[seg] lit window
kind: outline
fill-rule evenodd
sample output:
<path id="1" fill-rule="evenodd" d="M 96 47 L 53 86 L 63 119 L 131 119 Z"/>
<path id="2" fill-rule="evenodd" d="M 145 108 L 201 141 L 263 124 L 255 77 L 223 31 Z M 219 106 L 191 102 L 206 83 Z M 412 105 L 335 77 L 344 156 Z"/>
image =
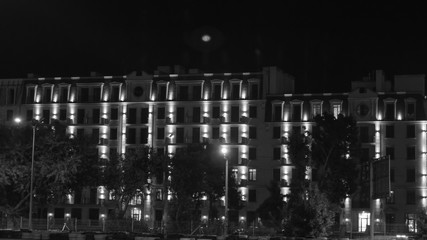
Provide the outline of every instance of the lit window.
<path id="1" fill-rule="evenodd" d="M 338 118 L 338 116 L 341 112 L 342 111 L 341 108 L 341 104 L 339 103 L 334 103 L 332 106 L 333 114 L 335 118 Z"/>
<path id="2" fill-rule="evenodd" d="M 249 180 L 252 181 L 256 181 L 256 169 L 249 169 Z"/>

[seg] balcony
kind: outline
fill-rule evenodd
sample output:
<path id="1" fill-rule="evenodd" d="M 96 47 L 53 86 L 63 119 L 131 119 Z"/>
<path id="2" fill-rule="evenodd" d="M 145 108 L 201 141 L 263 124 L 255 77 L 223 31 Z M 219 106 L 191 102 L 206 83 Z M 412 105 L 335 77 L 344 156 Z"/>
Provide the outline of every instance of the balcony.
<path id="1" fill-rule="evenodd" d="M 209 117 L 203 117 L 203 123 L 208 124 L 212 123 L 211 122 L 211 118 Z"/>
<path id="2" fill-rule="evenodd" d="M 223 115 L 221 118 L 220 116 L 220 122 L 222 123 L 226 123 L 226 119 Z"/>
<path id="3" fill-rule="evenodd" d="M 246 137 L 242 137 L 241 140 L 241 144 L 249 144 L 249 139 Z"/>
<path id="4" fill-rule="evenodd" d="M 100 140 L 99 138 L 99 145 L 108 145 L 109 141 L 109 140 L 105 138 L 101 138 Z"/>
<path id="5" fill-rule="evenodd" d="M 240 117 L 240 122 L 246 124 L 248 124 L 250 119 L 248 117 L 244 116 Z"/>
<path id="6" fill-rule="evenodd" d="M 281 139 L 281 144 L 289 144 L 289 139 L 286 137 L 282 136 Z"/>
<path id="7" fill-rule="evenodd" d="M 169 117 L 166 118 L 166 123 L 169 124 L 173 123 L 172 122 L 172 119 Z"/>
<path id="8" fill-rule="evenodd" d="M 289 187 L 290 186 L 288 182 L 289 181 L 284 180 L 286 179 L 281 179 L 280 182 L 280 187 Z"/>
<path id="9" fill-rule="evenodd" d="M 249 164 L 249 160 L 246 158 L 241 158 L 239 164 L 240 165 L 248 166 L 247 165 Z"/>
<path id="10" fill-rule="evenodd" d="M 238 185 L 240 187 L 247 187 L 248 185 L 248 180 L 246 179 L 241 179 Z"/>
<path id="11" fill-rule="evenodd" d="M 108 125 L 110 122 L 110 120 L 105 118 L 101 118 L 101 124 L 104 125 Z"/>
<path id="12" fill-rule="evenodd" d="M 220 139 L 219 137 L 219 142 L 222 143 L 226 143 L 226 142 L 225 138 L 221 137 Z"/>

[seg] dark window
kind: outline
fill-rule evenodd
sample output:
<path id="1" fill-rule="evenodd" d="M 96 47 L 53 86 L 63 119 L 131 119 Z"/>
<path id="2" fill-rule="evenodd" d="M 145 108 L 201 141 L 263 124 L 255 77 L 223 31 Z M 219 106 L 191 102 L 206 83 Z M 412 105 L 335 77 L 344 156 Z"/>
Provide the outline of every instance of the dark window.
<path id="1" fill-rule="evenodd" d="M 250 94 L 250 98 L 253 99 L 257 99 L 259 98 L 258 89 L 258 84 L 251 84 Z"/>
<path id="2" fill-rule="evenodd" d="M 194 127 L 192 130 L 192 143 L 199 143 L 200 141 L 200 128 L 198 127 Z"/>
<path id="3" fill-rule="evenodd" d="M 407 160 L 415 160 L 415 147 L 413 146 L 409 146 L 411 147 L 407 147 Z"/>
<path id="4" fill-rule="evenodd" d="M 43 92 L 43 102 L 46 103 L 52 102 L 51 101 L 51 87 L 45 87 Z"/>
<path id="5" fill-rule="evenodd" d="M 250 106 L 249 109 L 249 118 L 257 118 L 257 107 L 255 106 Z"/>
<path id="6" fill-rule="evenodd" d="M 140 131 L 140 143 L 143 144 L 147 144 L 148 142 L 148 128 L 141 128 Z"/>
<path id="7" fill-rule="evenodd" d="M 42 114 L 44 115 L 42 116 L 43 120 L 41 120 L 45 123 L 50 123 L 50 110 L 48 109 L 44 109 Z"/>
<path id="8" fill-rule="evenodd" d="M 65 216 L 65 209 L 63 208 L 55 208 L 54 211 L 54 218 L 58 218 L 63 219 Z"/>
<path id="9" fill-rule="evenodd" d="M 89 101 L 89 88 L 81 88 L 80 95 L 80 102 L 81 102 L 85 103 Z"/>
<path id="10" fill-rule="evenodd" d="M 7 110 L 6 116 L 6 120 L 8 121 L 12 121 L 13 117 L 13 110 Z"/>
<path id="11" fill-rule="evenodd" d="M 240 85 L 238 84 L 233 84 L 232 87 L 232 94 L 231 98 L 234 100 L 236 100 L 240 98 Z"/>
<path id="12" fill-rule="evenodd" d="M 388 138 L 394 138 L 394 126 L 392 125 L 388 125 L 386 126 L 386 130 L 385 137 Z"/>
<path id="13" fill-rule="evenodd" d="M 249 160 L 256 160 L 257 156 L 257 151 L 255 150 L 258 150 L 254 147 L 250 147 L 249 150 Z"/>
<path id="14" fill-rule="evenodd" d="M 27 121 L 31 121 L 33 118 L 33 111 L 34 110 L 31 109 L 27 110 L 26 117 L 26 119 Z M 63 110 L 65 109 L 61 109 L 61 111 Z M 62 119 L 61 119 L 59 120 L 64 120 Z M 60 116 L 61 118 L 61 113 Z"/>
<path id="15" fill-rule="evenodd" d="M 189 98 L 188 94 L 189 96 L 188 86 L 179 86 L 179 91 L 178 100 L 188 100 Z"/>
<path id="16" fill-rule="evenodd" d="M 395 104 L 393 103 L 386 103 L 386 107 L 385 120 L 394 120 L 395 116 Z"/>
<path id="17" fill-rule="evenodd" d="M 281 105 L 275 105 L 274 108 L 274 121 L 282 121 L 282 109 Z"/>
<path id="18" fill-rule="evenodd" d="M 92 112 L 92 116 L 93 124 L 99 124 L 100 120 L 100 109 L 93 109 Z"/>
<path id="19" fill-rule="evenodd" d="M 237 106 L 232 106 L 231 109 L 231 122 L 239 122 L 240 118 L 239 120 L 239 107 Z"/>
<path id="20" fill-rule="evenodd" d="M 77 131 L 77 137 L 79 138 L 83 138 L 85 134 L 85 129 L 81 128 L 78 128 Z"/>
<path id="21" fill-rule="evenodd" d="M 34 103 L 35 94 L 35 90 L 32 86 L 31 88 L 28 88 L 28 91 L 26 103 Z"/>
<path id="22" fill-rule="evenodd" d="M 158 140 L 166 138 L 165 137 L 165 131 L 164 127 L 161 127 L 157 128 L 157 138 Z"/>
<path id="23" fill-rule="evenodd" d="M 413 183 L 415 182 L 415 169 L 407 169 L 406 172 L 406 182 Z"/>
<path id="24" fill-rule="evenodd" d="M 82 219 L 82 209 L 80 208 L 72 208 L 71 211 L 71 218 L 78 219 Z"/>
<path id="25" fill-rule="evenodd" d="M 292 134 L 297 134 L 295 135 L 301 134 L 301 127 L 299 126 L 293 126 L 292 129 Z"/>
<path id="26" fill-rule="evenodd" d="M 256 193 L 256 189 L 249 189 L 249 193 L 248 200 L 250 202 L 256 202 L 256 197 L 257 199 Z"/>
<path id="27" fill-rule="evenodd" d="M 136 118 L 137 112 L 136 110 L 138 109 L 134 108 L 130 108 L 128 114 L 127 123 L 130 124 L 136 124 Z"/>
<path id="28" fill-rule="evenodd" d="M 201 86 L 194 86 L 193 89 L 193 98 L 191 99 L 196 100 L 200 100 L 201 98 Z"/>
<path id="29" fill-rule="evenodd" d="M 360 133 L 360 139 L 362 143 L 366 143 L 371 142 L 370 140 L 369 127 L 365 126 L 361 126 L 359 129 Z"/>
<path id="30" fill-rule="evenodd" d="M 80 190 L 76 190 L 74 194 L 74 203 L 77 204 L 81 204 L 82 200 L 82 191 Z"/>
<path id="31" fill-rule="evenodd" d="M 220 107 L 216 106 L 212 108 L 212 117 L 215 118 L 220 118 Z"/>
<path id="32" fill-rule="evenodd" d="M 293 107 L 292 118 L 293 121 L 301 121 L 301 104 L 293 104 L 292 107 Z"/>
<path id="33" fill-rule="evenodd" d="M 64 121 L 65 119 L 66 121 L 67 113 L 66 109 L 60 109 L 59 114 L 59 120 Z"/>
<path id="34" fill-rule="evenodd" d="M 112 88 L 110 100 L 113 102 L 118 102 L 119 100 L 119 86 L 113 86 Z"/>
<path id="35" fill-rule="evenodd" d="M 78 109 L 77 112 L 77 124 L 83 124 L 85 119 L 85 110 L 83 109 Z"/>
<path id="36" fill-rule="evenodd" d="M 280 147 L 277 147 L 273 148 L 273 158 L 274 160 L 278 160 L 281 159 L 281 149 Z"/>
<path id="37" fill-rule="evenodd" d="M 10 104 L 14 104 L 15 102 L 15 89 L 9 89 L 8 96 L 8 102 L 6 103 Z"/>
<path id="38" fill-rule="evenodd" d="M 92 220 L 99 220 L 99 209 L 97 208 L 90 208 L 89 211 L 89 219 Z"/>
<path id="39" fill-rule="evenodd" d="M 91 139 L 92 143 L 97 144 L 99 143 L 99 128 L 93 128 L 92 130 L 92 134 Z"/>
<path id="40" fill-rule="evenodd" d="M 177 113 L 176 117 L 177 119 L 176 118 L 177 123 L 183 123 L 185 120 L 185 109 L 182 107 L 178 107 L 177 109 Z"/>
<path id="41" fill-rule="evenodd" d="M 193 123 L 200 123 L 201 119 L 200 121 L 201 117 L 200 119 L 200 107 L 194 107 L 193 110 L 193 114 L 192 119 Z"/>
<path id="42" fill-rule="evenodd" d="M 97 189 L 95 188 L 91 188 L 90 191 L 90 195 L 89 193 L 90 197 L 89 202 L 91 204 L 96 204 L 97 202 Z"/>
<path id="43" fill-rule="evenodd" d="M 410 205 L 414 205 L 416 201 L 415 192 L 414 190 L 407 190 L 406 195 L 406 204 Z"/>
<path id="44" fill-rule="evenodd" d="M 407 132 L 406 137 L 409 138 L 415 138 L 415 125 L 407 125 L 407 130 L 406 134 Z"/>
<path id="45" fill-rule="evenodd" d="M 214 90 L 213 93 L 213 100 L 220 100 L 221 98 L 221 85 L 219 84 L 215 84 L 213 90 Z"/>
<path id="46" fill-rule="evenodd" d="M 212 139 L 219 139 L 219 127 L 212 127 Z"/>
<path id="47" fill-rule="evenodd" d="M 280 181 L 280 169 L 276 168 L 274 169 L 273 170 L 273 180 L 276 181 Z"/>
<path id="48" fill-rule="evenodd" d="M 249 138 L 252 139 L 256 139 L 257 137 L 257 128 L 253 126 L 249 127 Z"/>
<path id="49" fill-rule="evenodd" d="M 178 128 L 176 128 L 176 143 L 184 143 L 184 128 L 180 127 Z"/>
<path id="50" fill-rule="evenodd" d="M 167 93 L 166 89 L 167 91 L 166 85 L 161 85 L 159 86 L 158 99 L 160 101 L 165 101 L 166 99 L 166 91 Z"/>
<path id="51" fill-rule="evenodd" d="M 231 127 L 230 130 L 230 142 L 233 143 L 238 143 L 238 127 Z"/>
<path id="52" fill-rule="evenodd" d="M 117 140 L 117 128 L 110 128 L 110 140 Z"/>
<path id="53" fill-rule="evenodd" d="M 386 147 L 386 155 L 390 157 L 390 160 L 394 160 L 395 156 L 394 154 L 395 150 L 394 147 Z"/>
<path id="54" fill-rule="evenodd" d="M 141 123 L 144 124 L 148 123 L 148 119 L 149 113 L 148 108 L 142 108 L 141 111 Z"/>
<path id="55" fill-rule="evenodd" d="M 118 108 L 112 108 L 111 111 L 110 115 L 111 120 L 118 120 Z"/>
<path id="56" fill-rule="evenodd" d="M 68 102 L 68 87 L 61 87 L 60 96 L 60 101 L 61 103 L 65 103 Z"/>
<path id="57" fill-rule="evenodd" d="M 93 101 L 95 102 L 99 102 L 101 99 L 101 88 L 99 87 L 95 87 L 93 90 Z"/>
<path id="58" fill-rule="evenodd" d="M 165 119 L 165 109 L 164 107 L 160 107 L 156 110 L 158 110 L 157 113 L 157 119 Z"/>
<path id="59" fill-rule="evenodd" d="M 127 132 L 126 143 L 129 144 L 135 144 L 136 142 L 136 129 L 134 128 L 127 128 Z"/>
<path id="60" fill-rule="evenodd" d="M 274 127 L 273 128 L 273 139 L 280 139 L 281 135 L 281 128 L 280 126 L 276 126 Z"/>

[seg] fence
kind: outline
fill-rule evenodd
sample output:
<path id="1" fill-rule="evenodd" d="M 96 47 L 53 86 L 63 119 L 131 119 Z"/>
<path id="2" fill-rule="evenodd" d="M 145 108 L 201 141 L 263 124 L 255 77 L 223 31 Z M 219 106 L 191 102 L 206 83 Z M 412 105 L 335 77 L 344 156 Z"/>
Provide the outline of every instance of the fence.
<path id="1" fill-rule="evenodd" d="M 70 231 L 77 232 L 125 232 L 162 234 L 165 233 L 171 233 L 201 235 L 222 235 L 224 232 L 224 226 L 222 221 L 206 221 L 168 222 L 166 230 L 160 222 L 155 223 L 153 228 L 150 228 L 145 221 L 136 221 L 131 219 L 113 220 L 115 219 L 97 220 L 87 220 L 71 219 L 67 221 L 63 219 L 33 219 L 33 230 L 47 230 L 59 232 L 66 232 Z M 259 226 L 246 226 L 233 223 L 229 223 L 229 233 L 238 233 L 250 236 L 265 236 L 278 234 L 274 230 Z M 375 236 L 393 236 L 405 234 L 409 236 L 417 234 L 416 230 L 408 228 L 406 224 L 387 224 L 385 229 L 375 229 Z M 369 230 L 361 232 L 355 230 L 349 231 L 344 225 L 331 229 L 331 233 L 336 236 L 355 238 L 364 238 L 369 237 Z M 24 218 L 15 219 L 15 229 L 28 229 L 28 219 Z M 0 229 L 12 228 L 7 223 L 6 218 L 0 218 Z"/>

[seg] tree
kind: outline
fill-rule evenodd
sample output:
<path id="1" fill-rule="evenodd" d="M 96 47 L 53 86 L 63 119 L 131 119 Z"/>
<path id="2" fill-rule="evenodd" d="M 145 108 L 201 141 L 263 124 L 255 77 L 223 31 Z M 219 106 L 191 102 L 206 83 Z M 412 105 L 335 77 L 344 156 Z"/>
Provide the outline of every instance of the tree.
<path id="1" fill-rule="evenodd" d="M 54 204 L 62 200 L 67 194 L 72 193 L 72 186 L 78 182 L 76 176 L 79 171 L 83 171 L 82 167 L 82 163 L 85 156 L 85 151 L 80 143 L 70 137 L 66 132 L 66 127 L 58 122 L 54 122 L 51 124 L 45 124 L 38 122 L 34 122 L 35 135 L 34 150 L 34 182 L 33 186 L 34 202 L 40 204 Z M 32 157 L 32 140 L 33 126 L 10 126 L 0 125 L 0 159 L 2 167 L 0 171 L 0 211 L 11 219 L 28 213 L 28 202 L 30 194 L 31 161 Z"/>
<path id="2" fill-rule="evenodd" d="M 270 191 L 270 196 L 260 205 L 256 211 L 261 220 L 263 225 L 267 227 L 272 228 L 278 231 L 282 230 L 283 226 L 283 221 L 285 217 L 285 203 L 283 200 L 283 195 L 281 194 L 279 185 L 277 181 L 271 181 L 270 186 L 266 188 Z"/>
<path id="3" fill-rule="evenodd" d="M 339 212 L 339 206 L 342 200 L 348 195 L 354 193 L 357 184 L 358 169 L 355 160 L 351 157 L 357 148 L 357 132 L 356 121 L 350 116 L 339 115 L 337 119 L 331 114 L 325 113 L 315 117 L 315 122 L 312 133 L 306 131 L 303 133 L 294 133 L 291 137 L 289 149 L 290 155 L 295 168 L 292 175 L 291 190 L 287 207 L 287 215 L 285 227 L 285 231 L 289 234 L 293 235 L 304 234 L 309 234 L 313 236 L 322 236 L 326 234 L 327 229 L 333 222 L 334 214 Z"/>
<path id="4" fill-rule="evenodd" d="M 326 194 L 331 203 L 339 205 L 347 195 L 354 193 L 357 188 L 358 169 L 356 160 L 355 153 L 358 148 L 358 133 L 355 119 L 351 116 L 345 116 L 341 114 L 336 118 L 331 114 L 325 113 L 325 114 L 316 116 L 312 134 L 312 142 L 311 146 L 312 152 L 312 157 L 313 179 L 317 180 L 319 190 Z"/>
<path id="5" fill-rule="evenodd" d="M 150 162 L 158 156 L 148 147 L 143 147 L 132 150 L 130 149 L 123 155 L 119 155 L 115 154 L 110 157 L 101 173 L 102 177 L 101 185 L 105 187 L 107 191 L 111 192 L 113 196 L 113 203 L 115 206 L 115 218 L 120 219 L 124 217 L 130 202 L 135 197 L 144 197 L 145 191 L 148 183 L 149 173 L 151 163 Z"/>
<path id="6" fill-rule="evenodd" d="M 172 198 L 170 210 L 170 217 L 175 222 L 180 222 L 194 220 L 200 220 L 199 211 L 202 201 L 206 196 L 209 200 L 209 217 L 212 219 L 217 218 L 218 211 L 214 203 L 222 196 L 224 196 L 224 161 L 223 156 L 220 156 L 218 146 L 212 145 L 207 145 L 195 144 L 177 151 L 175 155 L 171 160 L 171 180 L 170 185 L 172 193 Z M 237 184 L 229 170 L 230 175 L 229 188 L 229 202 L 230 210 L 237 209 L 240 205 L 240 195 L 237 191 Z"/>

